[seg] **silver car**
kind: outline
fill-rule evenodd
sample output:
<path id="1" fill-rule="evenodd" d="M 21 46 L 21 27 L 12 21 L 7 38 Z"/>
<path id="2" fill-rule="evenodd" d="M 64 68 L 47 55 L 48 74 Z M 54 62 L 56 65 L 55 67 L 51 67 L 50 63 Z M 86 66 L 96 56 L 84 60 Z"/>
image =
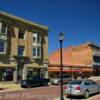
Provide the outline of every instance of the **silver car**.
<path id="1" fill-rule="evenodd" d="M 84 96 L 84 98 L 88 98 L 90 94 L 99 93 L 100 93 L 100 85 L 99 85 L 95 82 L 93 80 L 85 79 L 81 79 L 83 80 L 79 79 L 77 80 L 73 80 L 69 82 L 69 83 L 64 85 L 64 93 L 68 95 L 79 96 Z"/>

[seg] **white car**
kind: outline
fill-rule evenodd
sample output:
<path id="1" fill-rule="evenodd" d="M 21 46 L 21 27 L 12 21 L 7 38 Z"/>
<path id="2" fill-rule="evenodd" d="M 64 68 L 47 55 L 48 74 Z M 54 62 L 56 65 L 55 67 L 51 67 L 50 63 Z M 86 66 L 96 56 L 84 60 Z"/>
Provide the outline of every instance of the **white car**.
<path id="1" fill-rule="evenodd" d="M 50 79 L 51 84 L 56 85 L 60 84 L 61 80 L 60 76 L 59 78 L 54 78 Z M 72 78 L 67 76 L 63 76 L 63 84 L 65 84 L 72 80 Z"/>
<path id="2" fill-rule="evenodd" d="M 79 96 L 85 96 L 83 97 L 88 98 L 90 94 L 99 93 L 100 93 L 100 85 L 93 81 L 94 80 L 86 79 L 80 79 L 76 80 L 73 80 L 69 82 L 69 83 L 64 85 L 64 93 L 68 95 Z"/>

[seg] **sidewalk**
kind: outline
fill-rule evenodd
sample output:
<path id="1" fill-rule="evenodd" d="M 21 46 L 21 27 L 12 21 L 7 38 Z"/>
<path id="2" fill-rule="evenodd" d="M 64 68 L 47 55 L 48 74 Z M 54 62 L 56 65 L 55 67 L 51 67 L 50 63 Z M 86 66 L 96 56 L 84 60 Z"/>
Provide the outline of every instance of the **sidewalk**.
<path id="1" fill-rule="evenodd" d="M 16 84 L 8 82 L 1 82 L 0 85 L 0 92 L 7 91 L 19 90 L 23 90 L 23 88 L 21 88 L 19 84 Z"/>

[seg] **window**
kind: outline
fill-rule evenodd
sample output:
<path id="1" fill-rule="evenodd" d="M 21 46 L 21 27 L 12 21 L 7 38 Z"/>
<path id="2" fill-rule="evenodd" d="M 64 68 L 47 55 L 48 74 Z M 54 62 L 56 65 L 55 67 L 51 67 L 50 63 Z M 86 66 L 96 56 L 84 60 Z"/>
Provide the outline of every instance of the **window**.
<path id="1" fill-rule="evenodd" d="M 37 37 L 37 42 L 41 42 L 41 37 L 39 33 Z"/>
<path id="2" fill-rule="evenodd" d="M 70 84 L 77 85 L 81 84 L 83 82 L 80 80 L 72 80 L 70 83 Z"/>
<path id="3" fill-rule="evenodd" d="M 41 40 L 41 35 L 37 33 L 33 33 L 33 42 L 37 42 L 35 43 L 39 42 L 40 44 Z"/>
<path id="4" fill-rule="evenodd" d="M 0 27 L 0 32 L 3 34 L 7 34 L 7 25 L 3 23 L 0 24 L 1 29 Z"/>
<path id="5" fill-rule="evenodd" d="M 18 38 L 20 39 L 24 39 L 24 36 L 25 32 L 23 31 L 19 31 Z"/>
<path id="6" fill-rule="evenodd" d="M 33 53 L 33 58 L 40 58 L 41 56 L 41 47 L 33 47 L 33 51 L 32 49 Z"/>
<path id="7" fill-rule="evenodd" d="M 33 57 L 36 57 L 36 48 L 33 48 Z"/>
<path id="8" fill-rule="evenodd" d="M 5 50 L 6 42 L 2 40 L 0 40 L 0 53 L 5 53 Z"/>
<path id="9" fill-rule="evenodd" d="M 33 33 L 32 36 L 33 34 L 33 42 L 37 42 L 37 33 Z"/>
<path id="10" fill-rule="evenodd" d="M 23 56 L 24 54 L 24 46 L 18 46 L 18 54 L 19 56 Z"/>
<path id="11" fill-rule="evenodd" d="M 40 57 L 41 55 L 41 48 L 39 47 L 37 47 L 37 56 Z"/>
<path id="12" fill-rule="evenodd" d="M 33 38 L 33 51 L 32 49 L 33 53 L 31 54 L 33 54 L 33 58 L 40 58 L 41 56 L 41 35 L 37 33 L 34 33 L 32 34 Z"/>
<path id="13" fill-rule="evenodd" d="M 91 84 L 90 83 L 89 81 L 85 81 L 85 85 L 87 86 Z"/>
<path id="14" fill-rule="evenodd" d="M 6 33 L 6 25 L 4 24 L 2 24 L 2 28 L 1 32 L 4 33 Z"/>
<path id="15" fill-rule="evenodd" d="M 36 42 L 36 37 L 33 37 L 33 42 Z"/>
<path id="16" fill-rule="evenodd" d="M 91 80 L 91 85 L 96 85 L 96 83 L 95 82 Z"/>

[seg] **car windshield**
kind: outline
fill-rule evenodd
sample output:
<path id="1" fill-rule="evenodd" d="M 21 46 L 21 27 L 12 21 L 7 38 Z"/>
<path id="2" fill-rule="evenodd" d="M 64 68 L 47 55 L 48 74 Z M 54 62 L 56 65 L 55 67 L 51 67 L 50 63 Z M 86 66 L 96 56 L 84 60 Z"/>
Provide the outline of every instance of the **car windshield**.
<path id="1" fill-rule="evenodd" d="M 73 80 L 68 83 L 73 84 L 78 84 L 78 85 L 82 83 L 82 80 Z"/>

